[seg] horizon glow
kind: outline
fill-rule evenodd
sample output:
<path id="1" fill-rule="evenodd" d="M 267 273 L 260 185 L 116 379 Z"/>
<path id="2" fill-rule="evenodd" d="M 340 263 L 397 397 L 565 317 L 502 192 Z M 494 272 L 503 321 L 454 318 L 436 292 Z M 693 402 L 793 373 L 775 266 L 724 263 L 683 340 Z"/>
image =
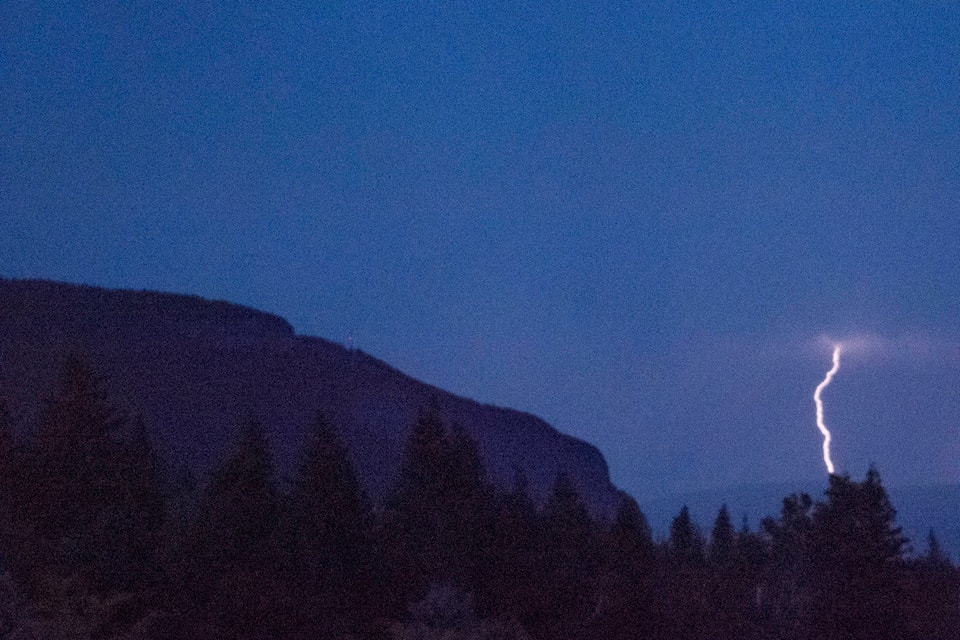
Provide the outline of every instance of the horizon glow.
<path id="1" fill-rule="evenodd" d="M 814 400 L 816 407 L 816 420 L 817 426 L 823 436 L 823 457 L 828 473 L 832 475 L 835 469 L 830 454 L 831 433 L 827 428 L 824 422 L 824 416 L 823 403 L 821 397 L 821 392 L 831 383 L 833 376 L 839 371 L 840 363 L 841 346 L 838 342 L 833 344 L 832 367 L 826 374 L 824 379 L 816 388 L 814 394 Z"/>

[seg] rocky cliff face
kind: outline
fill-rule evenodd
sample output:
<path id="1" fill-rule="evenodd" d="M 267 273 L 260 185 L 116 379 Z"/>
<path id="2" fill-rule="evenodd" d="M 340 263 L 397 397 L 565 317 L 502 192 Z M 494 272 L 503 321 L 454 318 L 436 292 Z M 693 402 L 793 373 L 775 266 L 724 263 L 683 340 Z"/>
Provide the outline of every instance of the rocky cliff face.
<path id="1" fill-rule="evenodd" d="M 610 483 L 605 460 L 595 447 L 557 431 L 536 416 L 474 402 L 417 381 L 369 355 L 314 337 L 298 336 L 283 318 L 229 303 L 187 296 L 141 291 L 122 291 L 50 282 L 0 279 L 0 391 L 20 425 L 31 425 L 55 386 L 63 360 L 71 353 L 83 354 L 101 375 L 113 400 L 129 411 L 142 416 L 170 463 L 204 473 L 224 454 L 244 419 L 260 419 L 270 434 L 281 473 L 290 475 L 314 415 L 321 410 L 338 426 L 364 484 L 375 498 L 381 497 L 394 478 L 407 431 L 422 407 L 435 400 L 446 422 L 459 424 L 477 440 L 493 481 L 509 487 L 519 469 L 527 473 L 535 499 L 542 499 L 561 470 L 571 477 L 596 515 L 609 516 L 615 509 L 621 493 Z"/>

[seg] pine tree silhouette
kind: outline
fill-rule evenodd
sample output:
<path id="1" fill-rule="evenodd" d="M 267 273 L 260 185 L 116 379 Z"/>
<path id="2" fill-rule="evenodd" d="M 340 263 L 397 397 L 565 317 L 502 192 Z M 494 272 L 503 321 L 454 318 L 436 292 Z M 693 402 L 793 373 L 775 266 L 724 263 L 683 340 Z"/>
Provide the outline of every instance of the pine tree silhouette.
<path id="1" fill-rule="evenodd" d="M 82 357 L 72 356 L 66 359 L 58 388 L 45 407 L 34 439 L 18 456 L 10 490 L 16 501 L 10 508 L 10 544 L 7 550 L 14 573 L 36 611 L 60 610 L 63 616 L 38 615 L 56 628 L 97 629 L 99 633 L 118 633 L 148 613 L 144 599 L 159 577 L 159 538 L 165 515 L 165 503 L 156 456 L 144 426 L 112 405 L 101 381 Z"/>
<path id="2" fill-rule="evenodd" d="M 895 511 L 881 483 L 879 473 L 871 467 L 863 483 L 852 482 L 847 476 L 831 475 L 826 502 L 817 504 L 813 514 L 812 548 L 817 552 L 810 556 L 816 577 L 812 602 L 811 624 L 821 637 L 853 640 L 881 637 L 902 637 L 906 632 L 898 570 L 906 540 L 895 522 Z"/>
<path id="3" fill-rule="evenodd" d="M 371 617 L 372 598 L 378 590 L 376 574 L 379 564 L 373 538 L 373 517 L 370 504 L 360 485 L 338 433 L 322 415 L 318 415 L 306 446 L 289 502 L 287 539 L 292 551 L 291 573 L 296 575 L 298 634 L 304 637 L 328 637 L 339 633 L 358 632 Z"/>
<path id="4" fill-rule="evenodd" d="M 234 450 L 213 472 L 185 551 L 178 583 L 180 608 L 182 612 L 180 636 L 241 637 L 275 636 L 288 634 L 289 589 L 281 570 L 287 565 L 278 535 L 280 503 L 269 445 L 262 425 L 253 419 L 244 424 Z"/>
<path id="5" fill-rule="evenodd" d="M 441 581 L 471 591 L 478 587 L 481 573 L 481 564 L 489 552 L 489 524 L 493 509 L 492 490 L 486 479 L 484 466 L 476 444 L 466 433 L 456 428 L 447 430 L 436 406 L 431 406 L 421 412 L 408 437 L 398 478 L 386 506 L 384 517 L 384 545 L 390 549 L 390 566 L 394 579 L 394 590 L 402 599 L 394 605 L 405 606 L 412 600 L 422 598 L 431 581 Z"/>

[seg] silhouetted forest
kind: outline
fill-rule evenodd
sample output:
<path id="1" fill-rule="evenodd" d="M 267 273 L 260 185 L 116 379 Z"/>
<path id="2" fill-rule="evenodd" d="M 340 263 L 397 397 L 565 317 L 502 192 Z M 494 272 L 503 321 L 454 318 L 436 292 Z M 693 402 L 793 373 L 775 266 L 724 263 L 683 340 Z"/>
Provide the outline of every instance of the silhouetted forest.
<path id="1" fill-rule="evenodd" d="M 594 521 L 570 480 L 561 474 L 543 506 L 532 503 L 521 474 L 510 492 L 497 491 L 487 479 L 476 443 L 431 406 L 425 407 L 411 428 L 396 483 L 382 505 L 374 505 L 363 493 L 335 426 L 318 416 L 294 478 L 278 479 L 263 425 L 249 419 L 231 451 L 208 477 L 195 482 L 155 452 L 146 426 L 114 406 L 88 364 L 73 357 L 65 366 L 61 383 L 26 438 L 19 437 L 8 412 L 0 408 L 0 637 L 21 639 L 86 638 L 208 640 L 226 638 L 611 639 L 956 639 L 960 628 L 960 577 L 931 534 L 925 554 L 910 558 L 879 474 L 872 468 L 862 482 L 834 475 L 822 502 L 803 494 L 785 497 L 781 515 L 764 519 L 758 531 L 735 526 L 724 506 L 708 532 L 700 531 L 684 507 L 675 518 L 667 540 L 655 540 L 637 503 L 625 497 L 613 522 Z"/>

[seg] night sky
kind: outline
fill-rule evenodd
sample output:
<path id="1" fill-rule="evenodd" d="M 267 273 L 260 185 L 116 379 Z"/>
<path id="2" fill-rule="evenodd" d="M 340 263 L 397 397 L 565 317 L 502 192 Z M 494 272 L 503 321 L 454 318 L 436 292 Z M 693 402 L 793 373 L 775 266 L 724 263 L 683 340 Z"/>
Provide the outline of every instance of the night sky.
<path id="1" fill-rule="evenodd" d="M 284 2 L 281 9 L 254 2 L 10 2 L 0 3 L 0 276 L 49 278 L 104 286 L 181 292 L 237 302 L 283 315 L 299 332 L 353 344 L 422 380 L 476 400 L 528 411 L 602 449 L 617 484 L 640 498 L 673 491 L 775 480 L 825 479 L 811 393 L 831 364 L 828 338 L 858 338 L 824 397 L 838 470 L 860 477 L 874 461 L 888 485 L 960 480 L 960 5 L 953 3 L 773 3 L 637 2 L 598 7 L 589 3 L 466 3 Z"/>

